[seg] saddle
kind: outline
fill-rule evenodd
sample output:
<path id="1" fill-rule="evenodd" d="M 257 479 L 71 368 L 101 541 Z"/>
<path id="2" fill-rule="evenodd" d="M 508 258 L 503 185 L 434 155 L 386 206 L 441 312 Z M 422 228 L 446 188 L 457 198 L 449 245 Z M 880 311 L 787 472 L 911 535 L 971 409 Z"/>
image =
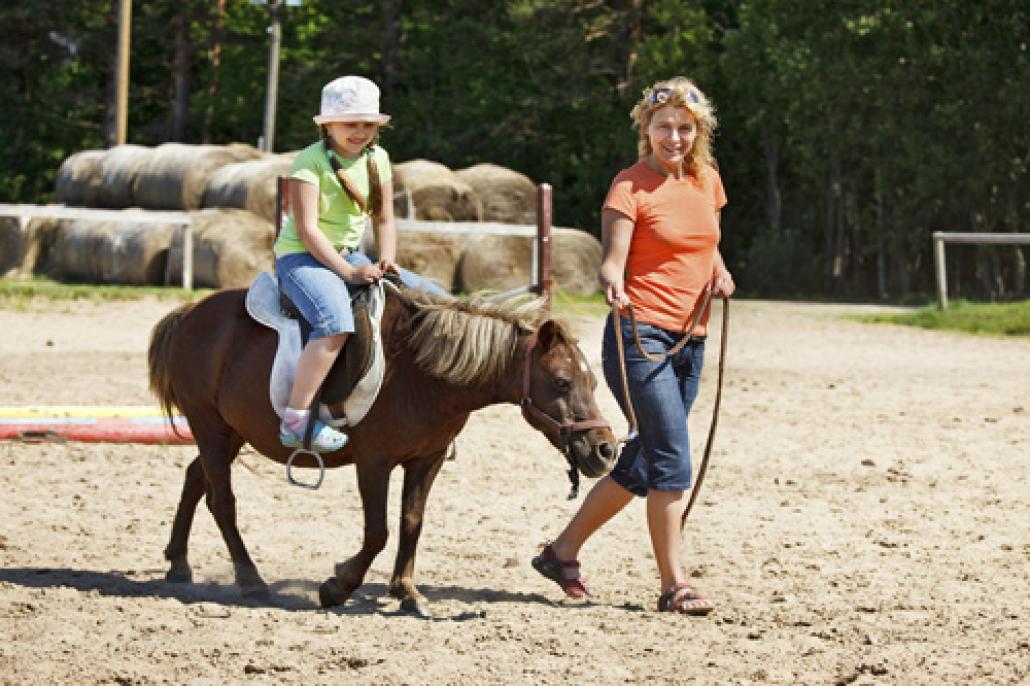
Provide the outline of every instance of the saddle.
<path id="1" fill-rule="evenodd" d="M 375 400 L 382 385 L 385 364 L 380 328 L 385 301 L 384 285 L 381 281 L 364 288 L 352 298 L 356 331 L 351 335 L 329 373 L 320 391 L 319 418 L 325 423 L 338 428 L 356 425 L 362 420 Z M 256 321 L 277 331 L 279 340 L 269 380 L 270 401 L 275 412 L 282 418 L 290 393 L 299 356 L 312 328 L 280 291 L 277 278 L 264 271 L 254 281 L 248 290 L 245 301 L 248 314 Z"/>

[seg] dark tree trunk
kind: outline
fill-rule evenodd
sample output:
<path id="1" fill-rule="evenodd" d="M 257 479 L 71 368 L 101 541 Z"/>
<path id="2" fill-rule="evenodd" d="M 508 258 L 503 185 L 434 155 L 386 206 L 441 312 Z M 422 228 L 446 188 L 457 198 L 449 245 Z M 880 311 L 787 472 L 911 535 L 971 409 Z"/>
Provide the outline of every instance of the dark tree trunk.
<path id="1" fill-rule="evenodd" d="M 174 95 L 174 102 L 170 136 L 170 140 L 180 142 L 185 140 L 185 134 L 189 105 L 190 74 L 192 65 L 192 47 L 189 34 L 190 22 L 184 5 L 174 19 L 175 37 L 175 43 L 176 47 L 172 71 Z"/>
<path id="2" fill-rule="evenodd" d="M 1013 269 L 1013 288 L 1012 286 L 1013 295 L 1018 296 L 1024 295 L 1026 291 L 1026 282 L 1027 264 L 1021 247 L 1015 246 L 1013 253 L 1014 262 Z"/>
<path id="3" fill-rule="evenodd" d="M 393 96 L 396 86 L 399 71 L 400 51 L 400 16 L 404 0 L 385 0 L 382 4 L 383 36 L 382 67 L 383 88 L 382 88 L 384 100 L 389 101 Z"/>
<path id="4" fill-rule="evenodd" d="M 110 75 L 105 88 L 106 107 L 104 113 L 102 128 L 102 139 L 107 149 L 115 145 L 117 136 L 117 128 L 116 115 L 118 108 L 118 86 L 119 76 L 118 71 L 119 67 L 116 49 L 110 51 L 109 65 Z M 108 26 L 118 27 L 118 3 L 113 3 L 112 9 L 108 16 Z M 117 27 L 112 37 L 117 41 Z"/>
<path id="5" fill-rule="evenodd" d="M 221 62 L 221 38 L 224 28 L 226 5 L 226 0 L 217 0 L 214 26 L 211 34 L 212 38 L 208 50 L 208 57 L 211 69 L 211 75 L 207 90 L 208 103 L 204 115 L 202 138 L 204 143 L 210 143 L 212 123 L 214 118 L 214 104 L 218 94 Z"/>
<path id="6" fill-rule="evenodd" d="M 782 202 L 781 195 L 778 185 L 778 169 L 780 149 L 779 141 L 773 139 L 764 125 L 763 128 L 763 147 L 766 169 L 766 206 L 767 218 L 771 231 L 777 235 L 781 232 L 782 216 Z"/>

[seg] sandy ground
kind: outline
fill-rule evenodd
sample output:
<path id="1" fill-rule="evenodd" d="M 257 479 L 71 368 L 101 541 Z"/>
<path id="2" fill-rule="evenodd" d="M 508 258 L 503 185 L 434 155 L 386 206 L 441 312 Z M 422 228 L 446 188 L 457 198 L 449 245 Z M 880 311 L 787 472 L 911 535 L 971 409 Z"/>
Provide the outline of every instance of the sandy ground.
<path id="1" fill-rule="evenodd" d="M 843 318 L 857 307 L 735 301 L 723 412 L 712 468 L 685 535 L 685 564 L 719 609 L 703 620 L 653 612 L 658 589 L 641 502 L 635 502 L 587 545 L 580 559 L 598 597 L 587 605 L 563 600 L 557 587 L 535 574 L 528 561 L 573 512 L 561 457 L 507 405 L 476 413 L 459 440 L 458 461 L 446 464 L 431 496 L 416 575 L 438 618 L 428 622 L 400 614 L 397 602 L 384 596 L 396 540 L 378 557 L 356 599 L 336 612 L 317 609 L 317 584 L 358 547 L 362 518 L 352 469 L 332 471 L 318 493 L 289 487 L 279 466 L 249 451 L 233 471 L 241 530 L 274 595 L 275 607 L 244 606 L 233 586 L 227 552 L 206 508 L 198 509 L 190 554 L 197 583 L 186 586 L 165 583 L 162 552 L 192 447 L 0 442 L 0 675 L 2 684 L 55 683 L 555 684 L 559 683 L 840 684 L 1026 684 L 1030 663 L 1030 341 L 1005 341 L 857 323 Z M 172 304 L 156 300 L 130 304 L 37 306 L 25 312 L 0 311 L 0 404 L 149 404 L 144 363 L 149 328 Z M 702 396 L 692 421 L 697 451 L 708 427 L 717 349 L 713 338 Z M 574 320 L 589 360 L 599 365 L 599 320 Z M 606 388 L 598 400 L 621 436 L 625 426 Z M 395 480 L 390 503 L 394 528 L 399 484 Z"/>

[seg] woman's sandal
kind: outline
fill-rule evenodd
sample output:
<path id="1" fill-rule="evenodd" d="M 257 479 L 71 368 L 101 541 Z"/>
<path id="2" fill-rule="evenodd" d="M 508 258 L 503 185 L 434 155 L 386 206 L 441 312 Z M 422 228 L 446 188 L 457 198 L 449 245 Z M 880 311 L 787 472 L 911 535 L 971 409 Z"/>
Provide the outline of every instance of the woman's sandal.
<path id="1" fill-rule="evenodd" d="M 692 616 L 704 616 L 708 614 L 714 609 L 714 605 L 687 582 L 682 582 L 672 586 L 658 598 L 657 609 L 661 612 L 677 612 Z"/>
<path id="2" fill-rule="evenodd" d="M 542 575 L 560 585 L 563 590 L 568 596 L 579 599 L 592 597 L 585 580 L 579 573 L 580 563 L 575 560 L 563 561 L 558 559 L 551 545 L 547 544 L 540 555 L 533 558 L 531 562 L 533 567 Z"/>

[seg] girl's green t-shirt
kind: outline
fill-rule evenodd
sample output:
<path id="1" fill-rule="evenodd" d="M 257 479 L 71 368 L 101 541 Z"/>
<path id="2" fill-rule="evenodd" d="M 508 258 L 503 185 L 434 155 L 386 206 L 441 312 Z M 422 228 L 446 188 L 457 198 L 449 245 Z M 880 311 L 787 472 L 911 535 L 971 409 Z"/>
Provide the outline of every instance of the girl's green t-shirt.
<path id="1" fill-rule="evenodd" d="M 313 184 L 318 188 L 318 226 L 338 251 L 344 248 L 352 250 L 357 247 L 365 230 L 367 217 L 350 198 L 340 183 L 329 161 L 323 143 L 319 141 L 300 151 L 293 161 L 290 178 Z M 274 246 L 275 256 L 309 252 L 298 236 L 295 222 L 291 213 Z M 366 156 L 362 155 L 358 160 L 348 160 L 337 156 L 342 168 L 362 196 L 368 197 L 370 186 Z M 381 146 L 375 146 L 373 152 L 382 184 L 392 180 L 392 170 L 387 152 Z M 391 202 L 390 198 L 384 198 L 384 202 Z"/>

